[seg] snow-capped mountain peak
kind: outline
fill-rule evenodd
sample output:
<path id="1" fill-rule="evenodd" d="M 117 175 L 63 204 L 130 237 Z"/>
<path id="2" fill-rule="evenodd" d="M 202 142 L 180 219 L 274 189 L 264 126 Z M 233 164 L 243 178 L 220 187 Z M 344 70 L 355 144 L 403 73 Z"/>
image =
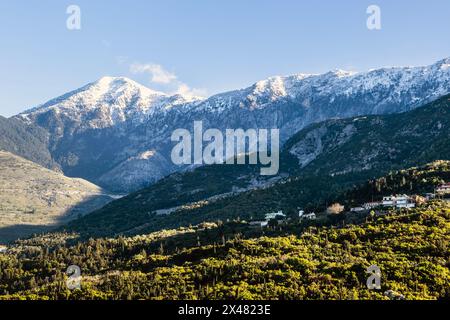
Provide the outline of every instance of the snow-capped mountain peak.
<path id="1" fill-rule="evenodd" d="M 450 57 L 443 59 L 439 61 L 435 64 L 439 69 L 444 70 L 445 70 L 450 68 Z"/>
<path id="2" fill-rule="evenodd" d="M 362 96 L 371 96 L 375 90 L 379 101 L 374 101 L 374 110 L 366 112 L 374 112 L 381 113 L 388 112 L 392 105 L 398 106 L 402 105 L 406 110 L 450 92 L 450 57 L 428 66 L 410 67 L 388 67 L 361 72 L 348 71 L 339 69 L 320 74 L 308 74 L 300 73 L 287 76 L 274 76 L 257 82 L 250 87 L 215 95 L 197 104 L 194 109 L 198 111 L 221 113 L 237 105 L 239 108 L 252 110 L 263 109 L 276 103 L 290 102 L 302 105 L 308 108 L 316 101 L 320 101 L 322 112 L 327 112 L 325 105 L 339 101 L 343 102 L 351 97 Z M 351 110 L 349 105 L 347 110 Z"/>
<path id="3" fill-rule="evenodd" d="M 21 118 L 45 128 L 49 131 L 54 156 L 65 172 L 72 176 L 87 178 L 108 188 L 123 190 L 133 190 L 180 169 L 170 161 L 171 135 L 177 128 L 191 128 L 194 121 L 202 120 L 205 127 L 222 129 L 233 128 L 280 128 L 281 143 L 304 127 L 323 120 L 366 115 L 404 112 L 421 106 L 450 92 L 450 57 L 428 66 L 420 67 L 391 67 L 357 73 L 340 70 L 336 70 L 321 74 L 300 74 L 270 77 L 243 89 L 217 94 L 207 99 L 198 100 L 182 95 L 170 95 L 149 89 L 127 78 L 104 77 L 79 89 L 63 95 L 19 116 Z"/>
<path id="4" fill-rule="evenodd" d="M 116 77 L 104 76 L 92 84 L 88 85 L 90 88 L 94 88 L 99 91 L 99 93 L 107 94 L 112 93 L 119 93 L 122 91 L 141 91 L 142 95 L 149 96 L 153 95 L 156 96 L 167 96 L 165 93 L 153 90 L 142 85 L 128 78 L 124 77 Z"/>
<path id="5" fill-rule="evenodd" d="M 349 77 L 354 75 L 358 73 L 357 72 L 344 70 L 340 69 L 337 69 L 333 71 L 332 74 L 338 78 Z"/>
<path id="6" fill-rule="evenodd" d="M 246 95 L 239 99 L 249 101 L 249 109 L 262 108 L 268 103 L 287 98 L 293 100 L 308 101 L 322 97 L 331 102 L 342 97 L 371 94 L 371 91 L 376 90 L 387 97 L 376 105 L 385 105 L 402 103 L 408 105 L 420 96 L 426 97 L 428 101 L 450 92 L 450 57 L 439 61 L 429 66 L 417 67 L 391 67 L 371 70 L 367 72 L 356 72 L 337 69 L 323 74 L 299 74 L 283 77 L 272 77 L 258 82 L 251 87 L 237 92 L 242 92 Z M 421 98 L 417 102 L 424 103 Z"/>
<path id="7" fill-rule="evenodd" d="M 80 127 L 85 128 L 104 128 L 128 120 L 140 122 L 144 121 L 150 114 L 162 110 L 167 110 L 176 105 L 180 105 L 197 101 L 197 98 L 180 94 L 172 95 L 150 89 L 126 77 L 115 77 L 105 76 L 76 90 L 70 92 L 24 112 L 18 115 L 27 122 L 31 122 L 41 115 L 51 113 L 57 114 L 66 119 L 80 123 Z"/>

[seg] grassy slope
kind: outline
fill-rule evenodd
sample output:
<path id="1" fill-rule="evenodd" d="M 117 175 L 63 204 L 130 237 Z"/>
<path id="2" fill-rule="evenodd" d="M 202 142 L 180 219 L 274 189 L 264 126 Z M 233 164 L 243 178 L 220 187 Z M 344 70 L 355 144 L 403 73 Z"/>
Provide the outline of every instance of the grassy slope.
<path id="1" fill-rule="evenodd" d="M 0 241 L 7 241 L 30 235 L 47 229 L 68 221 L 102 206 L 112 199 L 102 195 L 103 191 L 98 187 L 84 180 L 65 177 L 60 173 L 44 168 L 34 163 L 9 153 L 0 151 Z"/>

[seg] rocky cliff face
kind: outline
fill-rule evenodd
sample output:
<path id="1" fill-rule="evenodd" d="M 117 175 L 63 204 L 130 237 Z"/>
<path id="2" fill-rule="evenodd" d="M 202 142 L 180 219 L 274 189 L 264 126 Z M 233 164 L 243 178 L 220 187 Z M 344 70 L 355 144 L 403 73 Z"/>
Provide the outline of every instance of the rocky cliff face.
<path id="1" fill-rule="evenodd" d="M 290 167 L 297 173 L 308 173 L 329 175 L 333 176 L 361 172 L 372 172 L 374 176 L 387 170 L 423 164 L 441 159 L 447 160 L 450 154 L 450 148 L 448 142 L 450 135 L 450 96 L 447 95 L 421 108 L 395 115 L 364 116 L 339 120 L 330 120 L 310 126 L 292 137 L 285 146 L 285 153 L 296 160 Z"/>
<path id="2" fill-rule="evenodd" d="M 16 116 L 29 124 L 37 124 L 50 132 L 50 152 L 67 175 L 82 177 L 115 191 L 130 191 L 149 184 L 172 172 L 184 169 L 171 164 L 170 153 L 173 144 L 170 140 L 171 133 L 178 128 L 191 129 L 194 121 L 202 120 L 205 128 L 217 128 L 223 130 L 227 128 L 280 128 L 282 143 L 301 129 L 312 123 L 334 118 L 343 118 L 361 115 L 395 113 L 411 110 L 450 92 L 450 59 L 444 59 L 430 66 L 409 68 L 387 68 L 356 74 L 343 71 L 335 71 L 320 75 L 299 74 L 286 77 L 274 77 L 259 82 L 248 88 L 216 95 L 206 99 L 176 95 L 171 96 L 148 89 L 126 78 L 105 78 Z M 302 157 L 301 163 L 306 164 L 320 149 L 320 145 L 311 145 L 306 142 L 305 146 L 298 145 L 296 153 Z M 353 131 L 351 125 L 340 139 L 344 141 Z"/>

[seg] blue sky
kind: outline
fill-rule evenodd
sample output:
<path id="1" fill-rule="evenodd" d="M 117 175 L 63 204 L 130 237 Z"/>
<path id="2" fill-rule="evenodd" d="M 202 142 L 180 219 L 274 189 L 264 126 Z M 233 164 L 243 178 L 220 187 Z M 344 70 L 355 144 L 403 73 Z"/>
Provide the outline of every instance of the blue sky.
<path id="1" fill-rule="evenodd" d="M 168 92 L 174 92 L 181 89 L 199 94 L 210 95 L 219 92 L 248 86 L 258 80 L 274 75 L 286 75 L 296 73 L 319 73 L 338 68 L 359 71 L 385 66 L 400 65 L 426 65 L 450 55 L 450 0 L 421 1 L 391 0 L 302 1 L 298 0 L 126 0 L 67 1 L 63 0 L 0 0 L 0 89 L 1 103 L 0 115 L 10 116 L 104 76 L 127 76 L 152 88 Z M 367 6 L 375 4 L 381 8 L 382 30 L 371 31 L 366 28 Z M 81 30 L 71 31 L 66 28 L 66 9 L 73 3 L 81 8 Z M 156 71 L 160 77 L 154 77 Z"/>

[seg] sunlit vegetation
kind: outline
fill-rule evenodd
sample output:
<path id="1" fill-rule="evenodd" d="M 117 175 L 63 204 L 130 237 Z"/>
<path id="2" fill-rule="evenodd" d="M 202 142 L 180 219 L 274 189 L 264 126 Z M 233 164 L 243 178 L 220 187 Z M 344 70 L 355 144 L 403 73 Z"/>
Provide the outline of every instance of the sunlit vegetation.
<path id="1" fill-rule="evenodd" d="M 257 235 L 261 230 L 252 231 L 245 222 L 213 223 L 130 238 L 100 239 L 77 243 L 75 235 L 56 234 L 24 241 L 11 248 L 7 254 L 0 254 L 0 294 L 2 299 L 388 299 L 384 292 L 391 289 L 409 299 L 448 299 L 450 295 L 450 206 L 444 202 L 434 202 L 413 210 L 393 211 L 381 216 L 369 217 L 360 225 L 309 227 L 295 235 L 286 235 L 275 227 Z M 80 266 L 82 271 L 82 290 L 67 290 L 65 270 L 72 264 Z M 368 290 L 366 286 L 366 268 L 375 263 L 382 271 L 382 290 Z"/>

